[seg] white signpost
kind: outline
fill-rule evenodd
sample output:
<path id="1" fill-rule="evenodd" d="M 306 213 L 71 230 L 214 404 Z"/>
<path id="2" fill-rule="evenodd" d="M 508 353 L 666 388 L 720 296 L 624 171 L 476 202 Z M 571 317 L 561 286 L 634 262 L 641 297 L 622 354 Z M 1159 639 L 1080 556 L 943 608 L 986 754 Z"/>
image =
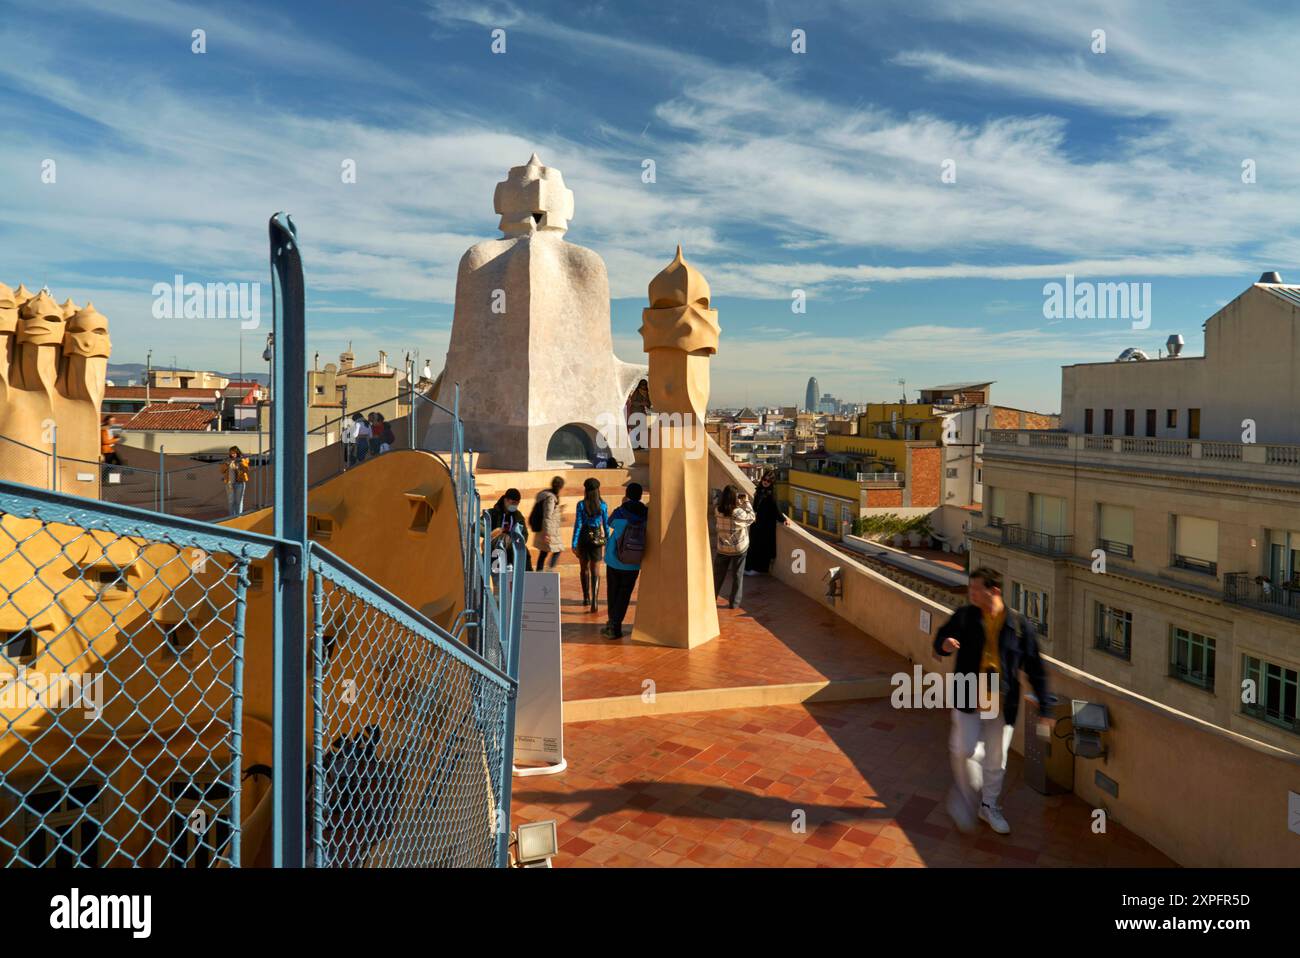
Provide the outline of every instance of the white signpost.
<path id="1" fill-rule="evenodd" d="M 560 773 L 568 766 L 563 755 L 560 583 L 559 572 L 538 572 L 524 573 L 523 619 L 520 639 L 518 689 L 514 745 L 514 762 L 545 764 L 522 767 L 515 765 L 514 774 L 522 776 Z"/>

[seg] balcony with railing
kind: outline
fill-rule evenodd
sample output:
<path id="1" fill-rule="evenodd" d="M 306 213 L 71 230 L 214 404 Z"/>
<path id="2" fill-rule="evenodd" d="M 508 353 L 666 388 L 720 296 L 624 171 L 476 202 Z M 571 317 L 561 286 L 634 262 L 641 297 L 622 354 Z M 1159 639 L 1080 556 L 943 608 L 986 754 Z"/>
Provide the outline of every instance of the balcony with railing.
<path id="1" fill-rule="evenodd" d="M 1246 572 L 1224 574 L 1224 601 L 1253 608 L 1291 618 L 1300 619 L 1300 581 L 1281 585 L 1272 582 L 1264 576 L 1252 576 Z"/>
<path id="2" fill-rule="evenodd" d="M 875 484 L 884 483 L 903 483 L 906 474 L 899 472 L 860 472 L 855 475 L 859 483 L 871 483 Z"/>
<path id="3" fill-rule="evenodd" d="M 1122 542 L 1115 540 L 1103 538 L 1097 539 L 1097 547 L 1101 549 L 1108 554 L 1123 558 L 1132 559 L 1134 554 L 1134 548 L 1132 543 Z"/>
<path id="4" fill-rule="evenodd" d="M 1273 480 L 1290 484 L 1300 483 L 1300 444 L 1245 443 L 1211 440 L 1084 434 L 1060 431 L 1017 429 L 988 429 L 981 433 L 986 462 L 1021 459 L 1067 464 L 1084 463 L 1124 470 L 1143 468 L 1162 472 L 1207 473 L 1240 478 L 1244 481 Z"/>
<path id="5" fill-rule="evenodd" d="M 1217 562 L 1189 556 L 1174 554 L 1172 558 L 1172 565 L 1176 568 L 1213 576 L 1217 574 Z"/>
<path id="6" fill-rule="evenodd" d="M 1003 524 L 999 528 L 1003 545 L 1048 556 L 1063 557 L 1071 555 L 1073 550 L 1073 536 L 1045 533 L 1026 528 L 1018 524 Z"/>

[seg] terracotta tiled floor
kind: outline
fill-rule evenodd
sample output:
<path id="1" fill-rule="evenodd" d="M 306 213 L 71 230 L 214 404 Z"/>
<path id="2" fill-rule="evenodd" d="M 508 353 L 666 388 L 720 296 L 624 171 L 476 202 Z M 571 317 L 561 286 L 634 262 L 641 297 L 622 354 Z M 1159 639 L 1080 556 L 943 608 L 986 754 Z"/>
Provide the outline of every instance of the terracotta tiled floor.
<path id="1" fill-rule="evenodd" d="M 579 569 L 573 553 L 565 553 L 558 567 L 562 580 L 563 694 L 566 700 L 642 694 L 643 680 L 652 679 L 658 692 L 857 678 L 893 673 L 908 668 L 907 662 L 823 606 L 766 576 L 746 576 L 740 609 L 719 608 L 721 637 L 694 650 L 670 649 L 631 641 L 637 598 L 635 594 L 623 629 L 628 633 L 621 641 L 608 640 L 598 633 L 605 623 L 605 582 L 602 574 L 600 610 L 595 614 L 587 613 L 581 603 Z"/>
<path id="2" fill-rule="evenodd" d="M 951 776 L 947 755 L 948 713 L 929 711 L 895 711 L 887 699 L 685 713 L 565 724 L 566 771 L 558 775 L 514 779 L 514 822 L 557 819 L 561 845 L 557 866 L 946 866 L 1173 865 L 1167 858 L 1112 821 L 1107 834 L 1092 834 L 1090 809 L 1072 795 L 1043 797 L 1022 784 L 1019 757 L 1012 754 L 1002 800 L 1014 832 L 999 837 L 981 823 L 972 836 L 957 832 L 942 806 Z M 768 577 L 746 577 L 741 610 L 720 609 L 721 638 L 690 652 L 605 639 L 597 633 L 605 621 L 603 587 L 600 612 L 592 616 L 581 607 L 577 562 L 569 552 L 561 560 L 564 690 L 566 700 L 640 694 L 642 680 L 653 677 L 660 692 L 891 674 L 907 662 L 831 611 Z M 797 811 L 807 819 L 804 832 L 792 828 Z"/>
<path id="3" fill-rule="evenodd" d="M 1171 867 L 1174 863 L 1113 821 L 1105 835 L 1090 831 L 1090 809 L 1073 796 L 1042 797 L 1022 784 L 1018 756 L 1011 757 L 1002 799 L 1013 833 L 999 837 L 981 823 L 977 832 L 966 836 L 955 830 L 942 806 L 950 775 L 946 750 L 947 714 L 935 712 L 897 712 L 883 700 L 704 712 L 570 724 L 564 728 L 569 770 L 557 776 L 514 780 L 514 821 L 558 820 L 561 850 L 556 866 L 877 866 L 900 867 L 973 865 L 1004 866 L 1123 865 Z M 806 815 L 806 831 L 794 831 L 796 811 Z"/>

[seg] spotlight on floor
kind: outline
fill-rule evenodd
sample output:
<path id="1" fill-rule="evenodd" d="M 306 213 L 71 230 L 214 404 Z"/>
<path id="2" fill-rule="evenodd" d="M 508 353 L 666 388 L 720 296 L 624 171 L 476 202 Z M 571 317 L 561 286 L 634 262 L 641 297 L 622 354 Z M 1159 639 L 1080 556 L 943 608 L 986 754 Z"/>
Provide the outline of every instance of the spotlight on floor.
<path id="1" fill-rule="evenodd" d="M 552 868 L 551 858 L 558 853 L 558 835 L 555 820 L 549 820 L 520 826 L 515 833 L 516 857 L 516 867 L 531 868 Z"/>

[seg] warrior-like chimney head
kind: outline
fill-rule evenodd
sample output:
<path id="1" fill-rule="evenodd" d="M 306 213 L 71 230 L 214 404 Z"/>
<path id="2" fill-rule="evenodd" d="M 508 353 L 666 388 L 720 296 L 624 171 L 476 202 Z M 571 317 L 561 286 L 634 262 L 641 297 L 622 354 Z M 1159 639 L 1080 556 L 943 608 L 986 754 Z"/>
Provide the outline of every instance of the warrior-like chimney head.
<path id="1" fill-rule="evenodd" d="M 17 342 L 21 344 L 42 345 L 57 345 L 63 340 L 64 326 L 61 308 L 47 292 L 42 291 L 22 305 L 19 312 L 20 320 L 18 326 Z"/>
<path id="2" fill-rule="evenodd" d="M 567 230 L 567 223 L 573 216 L 574 200 L 572 191 L 565 187 L 561 172 L 557 169 L 544 166 L 534 152 L 526 165 L 511 168 L 506 179 L 497 184 L 494 196 L 495 211 L 501 215 L 499 227 L 506 236 L 526 235 L 535 231 L 552 231 L 562 233 Z"/>

